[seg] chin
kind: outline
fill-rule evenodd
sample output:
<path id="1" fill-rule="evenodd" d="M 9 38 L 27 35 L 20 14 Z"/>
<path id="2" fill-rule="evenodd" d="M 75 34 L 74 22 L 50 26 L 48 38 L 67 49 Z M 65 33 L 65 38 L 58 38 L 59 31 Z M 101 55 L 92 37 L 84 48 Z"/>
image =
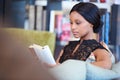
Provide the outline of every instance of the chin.
<path id="1" fill-rule="evenodd" d="M 80 36 L 74 35 L 75 38 L 80 38 Z"/>

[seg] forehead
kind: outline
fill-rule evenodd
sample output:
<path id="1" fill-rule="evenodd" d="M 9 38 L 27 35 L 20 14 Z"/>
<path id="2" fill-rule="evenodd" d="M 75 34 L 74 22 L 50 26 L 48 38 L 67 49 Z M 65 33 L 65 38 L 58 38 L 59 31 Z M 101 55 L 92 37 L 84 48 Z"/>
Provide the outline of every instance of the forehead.
<path id="1" fill-rule="evenodd" d="M 84 17 L 77 12 L 76 11 L 72 11 L 74 12 L 71 12 L 70 16 L 70 20 L 76 19 L 77 20 L 85 20 Z"/>

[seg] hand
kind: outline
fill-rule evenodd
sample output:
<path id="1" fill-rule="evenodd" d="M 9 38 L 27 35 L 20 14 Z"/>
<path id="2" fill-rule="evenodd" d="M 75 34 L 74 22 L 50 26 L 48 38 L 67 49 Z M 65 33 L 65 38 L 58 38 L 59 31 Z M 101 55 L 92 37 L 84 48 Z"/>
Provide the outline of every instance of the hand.
<path id="1" fill-rule="evenodd" d="M 51 68 L 56 66 L 60 64 L 49 64 L 44 62 L 42 63 L 44 67 L 45 66 L 47 68 Z"/>

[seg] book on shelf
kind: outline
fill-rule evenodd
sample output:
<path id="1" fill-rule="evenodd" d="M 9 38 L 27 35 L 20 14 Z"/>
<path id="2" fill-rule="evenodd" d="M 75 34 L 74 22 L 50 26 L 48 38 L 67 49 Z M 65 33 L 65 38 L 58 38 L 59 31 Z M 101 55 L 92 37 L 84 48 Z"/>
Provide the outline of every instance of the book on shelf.
<path id="1" fill-rule="evenodd" d="M 44 9 L 44 6 L 37 5 L 36 8 L 36 30 L 43 31 L 47 30 L 46 29 L 46 9 Z"/>
<path id="2" fill-rule="evenodd" d="M 27 29 L 32 30 L 34 30 L 35 22 L 35 6 L 34 5 L 30 5 L 29 7 L 28 18 L 28 24 L 29 24 Z"/>
<path id="3" fill-rule="evenodd" d="M 55 26 L 57 21 L 56 20 L 56 15 L 63 15 L 63 11 L 57 10 L 51 10 L 50 15 L 50 27 L 49 31 L 52 32 L 56 31 L 55 30 Z"/>
<path id="4" fill-rule="evenodd" d="M 99 41 L 104 41 L 107 45 L 109 42 L 109 37 L 110 23 L 110 12 L 106 11 L 108 10 L 104 8 L 103 9 L 101 8 L 100 10 L 101 20 L 103 23 L 102 29 L 100 30 L 99 34 L 100 38 L 99 36 Z"/>
<path id="5" fill-rule="evenodd" d="M 57 44 L 62 45 L 66 45 L 70 39 L 71 38 L 71 34 L 70 23 L 68 16 L 65 14 L 63 14 L 63 11 L 52 10 L 51 13 L 50 20 L 51 18 L 50 23 L 50 32 L 55 32 L 56 33 L 57 43 Z"/>
<path id="6" fill-rule="evenodd" d="M 42 18 L 42 31 L 46 31 L 46 17 L 47 11 L 46 8 L 45 10 L 43 6 Z"/>
<path id="7" fill-rule="evenodd" d="M 36 16 L 36 30 L 37 30 L 41 31 L 42 27 L 42 17 L 43 7 L 42 6 L 38 6 L 37 4 L 36 9 L 36 14 L 35 12 Z"/>
<path id="8" fill-rule="evenodd" d="M 50 16 L 50 32 L 54 32 L 56 35 L 56 41 L 58 45 L 62 45 L 63 46 L 67 44 L 68 44 L 68 42 L 72 40 L 76 40 L 76 38 L 74 38 L 71 32 L 70 21 L 69 16 L 69 12 L 64 12 L 60 10 L 61 11 L 57 10 L 52 10 Z"/>
<path id="9" fill-rule="evenodd" d="M 43 6 L 37 5 L 31 5 L 29 6 L 28 17 L 28 25 L 29 23 L 28 28 L 25 29 L 34 30 L 40 30 L 38 31 L 46 30 L 46 11 Z"/>
<path id="10" fill-rule="evenodd" d="M 98 2 L 98 0 L 88 0 L 91 2 Z"/>
<path id="11" fill-rule="evenodd" d="M 42 46 L 35 44 L 33 44 L 29 46 L 30 51 L 37 56 L 38 59 L 44 63 L 52 64 L 56 64 L 55 60 L 50 49 L 48 45 Z"/>
<path id="12" fill-rule="evenodd" d="M 120 45 L 120 34 L 119 36 L 120 32 L 119 29 L 120 31 L 120 5 L 116 4 L 113 4 L 111 8 L 111 14 L 112 12 L 111 17 L 111 21 L 110 34 L 109 33 L 110 39 L 110 44 L 113 45 Z"/>
<path id="13" fill-rule="evenodd" d="M 106 0 L 100 0 L 101 3 L 106 3 Z"/>
<path id="14" fill-rule="evenodd" d="M 60 40 L 60 44 L 62 45 L 64 45 L 68 44 L 69 40 L 70 42 L 71 37 L 71 33 L 70 22 L 68 17 L 65 13 L 62 17 L 62 21 L 61 30 L 62 30 L 60 34 L 60 38 L 59 36 Z"/>

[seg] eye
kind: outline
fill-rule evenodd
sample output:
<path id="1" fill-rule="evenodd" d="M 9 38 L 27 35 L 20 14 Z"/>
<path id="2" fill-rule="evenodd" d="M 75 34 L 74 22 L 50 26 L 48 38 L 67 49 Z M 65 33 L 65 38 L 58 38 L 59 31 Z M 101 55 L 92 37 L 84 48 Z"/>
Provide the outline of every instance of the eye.
<path id="1" fill-rule="evenodd" d="M 70 20 L 70 24 L 74 24 L 71 22 Z"/>
<path id="2" fill-rule="evenodd" d="M 81 21 L 80 20 L 76 20 L 75 22 L 77 25 L 81 24 Z"/>
<path id="3" fill-rule="evenodd" d="M 81 24 L 81 22 L 76 22 L 77 25 Z"/>

